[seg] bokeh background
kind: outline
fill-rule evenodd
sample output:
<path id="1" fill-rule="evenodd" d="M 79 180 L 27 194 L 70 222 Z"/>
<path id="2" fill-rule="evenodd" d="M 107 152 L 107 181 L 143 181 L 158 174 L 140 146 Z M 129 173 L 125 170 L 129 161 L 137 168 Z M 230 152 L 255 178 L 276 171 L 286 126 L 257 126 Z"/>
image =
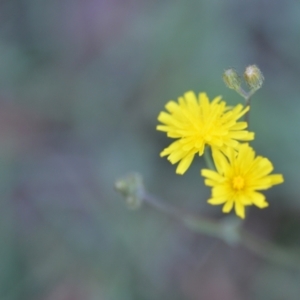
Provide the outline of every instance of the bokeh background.
<path id="1" fill-rule="evenodd" d="M 175 167 L 159 156 L 159 152 L 171 142 L 162 133 L 156 131 L 157 116 L 168 100 L 176 98 L 189 90 L 206 91 L 211 98 L 221 94 L 231 104 L 242 102 L 241 97 L 225 87 L 222 81 L 223 70 L 232 66 L 242 73 L 247 65 L 256 63 L 261 69 L 266 79 L 263 87 L 254 97 L 251 112 L 251 129 L 256 131 L 255 150 L 274 162 L 276 172 L 284 174 L 285 183 L 267 192 L 270 207 L 264 210 L 252 209 L 248 210 L 245 227 L 260 236 L 286 246 L 299 248 L 300 212 L 299 166 L 300 162 L 300 84 L 300 6 L 297 1 L 261 0 L 186 0 L 139 1 L 135 0 L 1 0 L 0 6 L 0 299 L 84 300 L 97 299 L 109 300 L 198 299 L 222 300 L 249 299 L 300 299 L 299 272 L 271 264 L 238 246 L 231 247 L 213 238 L 191 232 L 180 223 L 164 214 L 148 207 L 135 211 L 128 210 L 121 196 L 113 190 L 114 180 L 131 171 L 141 172 L 148 189 L 168 203 L 216 219 L 222 219 L 220 207 L 211 207 L 205 202 L 210 192 L 199 175 L 203 162 L 199 157 L 184 176 L 175 175 Z"/>

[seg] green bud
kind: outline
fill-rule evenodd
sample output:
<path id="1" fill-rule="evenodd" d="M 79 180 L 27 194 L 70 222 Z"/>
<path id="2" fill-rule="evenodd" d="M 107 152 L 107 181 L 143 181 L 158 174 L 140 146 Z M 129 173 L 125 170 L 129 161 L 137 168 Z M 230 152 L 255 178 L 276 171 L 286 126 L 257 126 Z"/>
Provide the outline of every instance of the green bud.
<path id="1" fill-rule="evenodd" d="M 230 89 L 239 90 L 241 85 L 241 79 L 237 72 L 233 69 L 231 68 L 232 69 L 227 69 L 223 74 L 223 79 L 225 83 Z"/>
<path id="2" fill-rule="evenodd" d="M 246 82 L 251 90 L 258 90 L 262 86 L 264 79 L 264 77 L 259 68 L 255 65 L 252 65 L 247 67 L 244 73 L 244 78 Z"/>
<path id="3" fill-rule="evenodd" d="M 145 195 L 145 190 L 142 178 L 140 174 L 136 173 L 131 173 L 120 179 L 116 180 L 115 184 L 114 186 L 116 191 L 117 191 L 124 196 L 127 206 L 132 209 L 136 209 L 140 207 L 143 201 L 144 193 Z"/>

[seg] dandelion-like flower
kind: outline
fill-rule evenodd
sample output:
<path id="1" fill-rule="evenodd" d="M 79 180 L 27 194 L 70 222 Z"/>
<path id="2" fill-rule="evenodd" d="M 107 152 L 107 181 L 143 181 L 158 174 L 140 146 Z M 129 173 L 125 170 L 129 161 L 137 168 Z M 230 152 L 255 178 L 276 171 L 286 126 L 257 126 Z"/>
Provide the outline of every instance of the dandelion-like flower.
<path id="1" fill-rule="evenodd" d="M 230 212 L 234 205 L 236 214 L 241 218 L 245 218 L 245 206 L 254 205 L 260 208 L 264 208 L 268 206 L 264 195 L 256 190 L 264 190 L 268 189 L 274 185 L 282 183 L 284 180 L 282 174 L 274 174 L 270 175 L 273 169 L 272 163 L 266 158 L 259 156 L 255 157 L 255 151 L 246 143 L 240 145 L 237 153 L 234 149 L 227 149 L 226 155 L 220 151 L 216 150 L 213 151 L 213 156 L 217 171 L 207 169 L 203 169 L 201 172 L 202 176 L 206 177 L 205 184 L 212 187 L 212 196 L 207 202 L 213 205 L 217 205 L 224 204 L 223 208 L 223 212 L 226 213 Z"/>
<path id="2" fill-rule="evenodd" d="M 211 103 L 205 93 L 200 93 L 198 99 L 194 92 L 189 91 L 178 99 L 178 104 L 174 101 L 169 101 L 165 106 L 168 112 L 161 112 L 158 117 L 158 120 L 165 125 L 158 125 L 157 130 L 166 132 L 168 137 L 178 139 L 161 152 L 159 156 L 168 156 L 168 160 L 173 164 L 179 162 L 175 173 L 184 174 L 191 164 L 195 154 L 203 155 L 206 144 L 214 149 L 226 150 L 229 147 L 237 148 L 239 141 L 249 141 L 254 139 L 254 133 L 247 131 L 247 123 L 236 121 L 240 118 L 249 110 L 249 106 L 245 108 L 240 104 L 231 109 L 220 97 L 215 97 Z"/>

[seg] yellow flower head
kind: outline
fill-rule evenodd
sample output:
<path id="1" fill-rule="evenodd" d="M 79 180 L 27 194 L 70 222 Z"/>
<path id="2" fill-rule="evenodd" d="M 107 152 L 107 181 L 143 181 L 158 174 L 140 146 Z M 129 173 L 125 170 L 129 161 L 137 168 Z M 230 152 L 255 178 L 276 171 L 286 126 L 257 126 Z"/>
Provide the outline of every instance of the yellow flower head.
<path id="1" fill-rule="evenodd" d="M 227 149 L 226 156 L 219 150 L 213 150 L 213 156 L 217 171 L 213 171 L 208 169 L 203 169 L 201 172 L 202 176 L 206 177 L 205 184 L 212 187 L 212 196 L 207 202 L 213 205 L 217 205 L 224 204 L 223 208 L 223 212 L 226 213 L 230 212 L 234 205 L 236 214 L 241 218 L 245 218 L 245 206 L 250 205 L 254 205 L 260 208 L 264 208 L 268 206 L 265 197 L 262 193 L 257 192 L 257 190 L 264 190 L 269 188 L 284 181 L 282 174 L 275 174 L 269 175 L 273 169 L 272 163 L 266 158 L 259 156 L 255 157 L 255 151 L 246 143 L 240 145 L 237 153 L 234 149 Z"/>
<path id="2" fill-rule="evenodd" d="M 211 103 L 205 93 L 200 93 L 198 99 L 193 91 L 184 94 L 184 96 L 179 98 L 178 104 L 174 101 L 169 101 L 165 106 L 168 112 L 161 112 L 158 117 L 158 120 L 165 125 L 158 125 L 157 130 L 163 131 L 167 132 L 168 137 L 178 139 L 160 153 L 161 156 L 168 156 L 168 160 L 173 164 L 179 162 L 175 173 L 184 174 L 191 164 L 195 154 L 197 153 L 201 156 L 204 152 L 206 144 L 214 149 L 226 150 L 229 146 L 235 148 L 239 145 L 238 141 L 249 141 L 254 139 L 254 133 L 246 131 L 247 126 L 247 122 L 238 122 L 236 121 L 249 110 L 249 107 L 244 108 L 239 104 L 233 108 L 227 107 L 225 101 L 221 101 L 221 97 L 216 97 Z"/>

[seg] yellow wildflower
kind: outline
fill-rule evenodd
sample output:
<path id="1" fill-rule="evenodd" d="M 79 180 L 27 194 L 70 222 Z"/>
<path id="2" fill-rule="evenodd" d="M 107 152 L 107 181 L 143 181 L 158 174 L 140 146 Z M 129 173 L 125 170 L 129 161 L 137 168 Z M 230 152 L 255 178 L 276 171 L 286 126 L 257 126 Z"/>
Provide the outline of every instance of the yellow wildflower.
<path id="1" fill-rule="evenodd" d="M 157 130 L 166 132 L 168 137 L 178 139 L 161 152 L 160 156 L 168 156 L 168 160 L 173 164 L 179 162 L 175 173 L 184 174 L 191 164 L 195 154 L 197 153 L 201 156 L 204 152 L 206 144 L 207 145 L 217 149 L 224 150 L 229 147 L 237 147 L 240 141 L 249 141 L 254 139 L 254 133 L 244 130 L 248 127 L 246 122 L 236 122 L 249 110 L 249 106 L 245 108 L 240 104 L 232 108 L 226 106 L 226 102 L 221 100 L 221 96 L 214 98 L 211 103 L 205 93 L 200 93 L 198 99 L 193 91 L 189 91 L 179 98 L 177 103 L 174 101 L 169 101 L 165 106 L 168 112 L 161 112 L 158 117 L 158 120 L 165 125 L 158 125 Z"/>
<path id="2" fill-rule="evenodd" d="M 268 206 L 265 197 L 262 193 L 257 192 L 257 190 L 266 190 L 274 185 L 282 183 L 284 180 L 282 174 L 274 174 L 270 175 L 273 169 L 272 163 L 266 158 L 259 156 L 255 157 L 255 151 L 246 143 L 240 145 L 237 153 L 234 149 L 227 149 L 226 155 L 218 150 L 213 150 L 213 156 L 217 171 L 207 169 L 203 169 L 201 172 L 202 176 L 206 177 L 205 184 L 212 187 L 212 195 L 208 202 L 213 205 L 217 205 L 224 204 L 223 208 L 223 212 L 226 213 L 230 212 L 234 205 L 236 214 L 241 218 L 245 218 L 245 206 L 250 205 L 254 205 L 260 208 L 264 208 Z"/>

